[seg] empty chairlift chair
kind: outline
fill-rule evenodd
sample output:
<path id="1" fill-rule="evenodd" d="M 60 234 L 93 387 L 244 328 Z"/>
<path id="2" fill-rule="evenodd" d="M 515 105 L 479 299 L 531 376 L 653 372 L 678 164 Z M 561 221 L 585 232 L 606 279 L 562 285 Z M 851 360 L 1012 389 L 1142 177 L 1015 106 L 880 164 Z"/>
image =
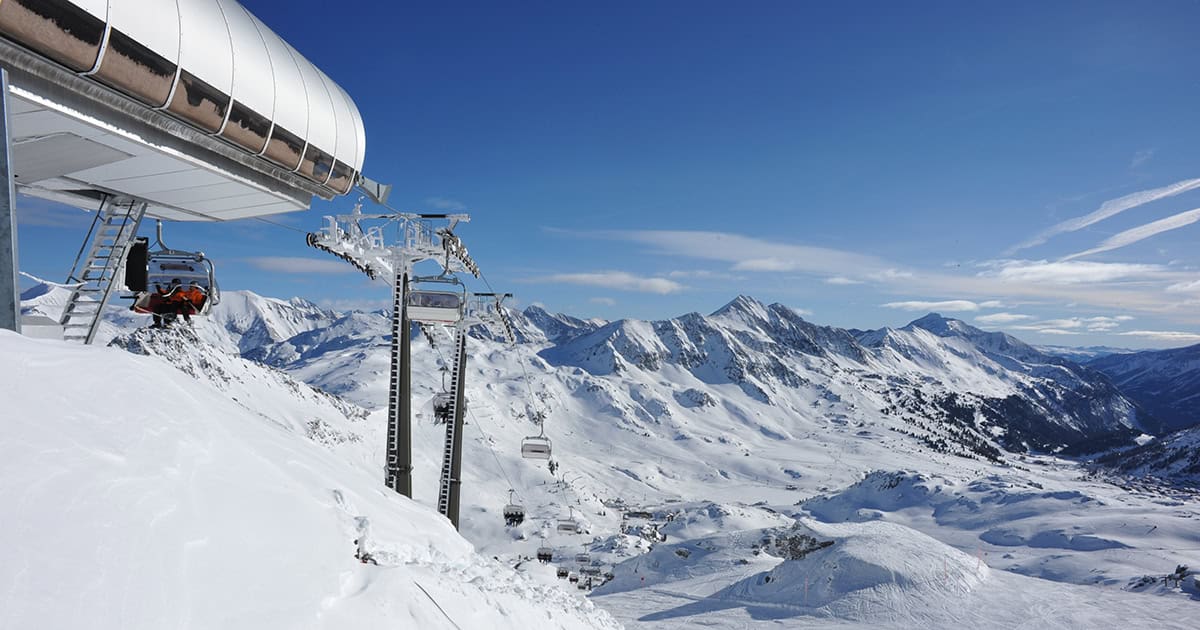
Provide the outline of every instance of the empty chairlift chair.
<path id="1" fill-rule="evenodd" d="M 536 436 L 530 436 L 523 439 L 521 447 L 521 456 L 528 459 L 543 459 L 547 460 L 551 458 L 552 447 L 550 439 L 543 434 L 545 433 L 540 433 Z"/>
<path id="2" fill-rule="evenodd" d="M 573 510 L 568 506 L 570 514 L 567 518 L 558 520 L 556 528 L 559 533 L 580 533 L 580 528 L 579 523 L 573 518 Z"/>
<path id="3" fill-rule="evenodd" d="M 525 510 L 523 506 L 515 500 L 515 491 L 510 489 L 509 496 L 509 502 L 505 506 L 503 510 L 503 515 L 507 526 L 511 527 L 519 525 L 524 521 L 525 515 Z"/>
<path id="4" fill-rule="evenodd" d="M 576 554 L 575 558 L 576 562 L 582 565 L 588 565 L 592 562 L 589 554 L 585 552 Z"/>

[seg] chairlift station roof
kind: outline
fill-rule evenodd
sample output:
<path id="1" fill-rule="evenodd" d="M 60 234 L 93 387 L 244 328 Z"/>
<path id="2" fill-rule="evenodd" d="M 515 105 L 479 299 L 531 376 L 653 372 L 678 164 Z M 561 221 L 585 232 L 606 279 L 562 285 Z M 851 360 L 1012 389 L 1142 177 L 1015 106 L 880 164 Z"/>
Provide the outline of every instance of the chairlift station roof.
<path id="1" fill-rule="evenodd" d="M 0 61 L 10 73 L 10 131 L 14 180 L 20 192 L 94 210 L 103 195 L 127 196 L 149 202 L 148 215 L 171 220 L 231 220 L 307 209 L 314 195 L 327 199 L 348 193 L 358 181 L 365 154 L 365 132 L 359 110 L 345 91 L 235 0 L 0 0 Z"/>

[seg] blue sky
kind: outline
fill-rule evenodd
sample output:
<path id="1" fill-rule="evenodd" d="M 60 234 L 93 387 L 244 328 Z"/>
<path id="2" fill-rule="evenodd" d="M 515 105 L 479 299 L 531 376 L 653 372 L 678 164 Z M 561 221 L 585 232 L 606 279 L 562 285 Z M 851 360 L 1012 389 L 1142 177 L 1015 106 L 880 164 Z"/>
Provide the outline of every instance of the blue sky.
<path id="1" fill-rule="evenodd" d="M 916 3 L 853 2 L 441 3 L 437 6 L 342 0 L 333 16 L 328 2 L 254 0 L 246 5 L 348 90 L 363 113 L 367 131 L 366 175 L 396 185 L 390 205 L 408 211 L 468 210 L 474 218 L 458 231 L 496 289 L 516 292 L 519 300 L 582 316 L 658 318 L 715 309 L 739 293 L 801 309 L 816 323 L 863 328 L 901 325 L 931 310 L 1039 343 L 1160 347 L 1200 343 L 1200 211 L 1200 130 L 1196 2 Z M 272 219 L 295 230 L 254 221 L 202 226 L 167 225 L 171 247 L 204 249 L 219 263 L 222 287 L 341 306 L 383 304 L 388 290 L 304 245 L 300 232 L 319 228 L 321 215 L 350 209 L 352 197 Z M 20 246 L 24 271 L 61 281 L 86 229 L 86 216 L 25 199 Z M 280 271 L 282 260 L 293 256 L 316 261 L 285 266 L 302 273 Z"/>

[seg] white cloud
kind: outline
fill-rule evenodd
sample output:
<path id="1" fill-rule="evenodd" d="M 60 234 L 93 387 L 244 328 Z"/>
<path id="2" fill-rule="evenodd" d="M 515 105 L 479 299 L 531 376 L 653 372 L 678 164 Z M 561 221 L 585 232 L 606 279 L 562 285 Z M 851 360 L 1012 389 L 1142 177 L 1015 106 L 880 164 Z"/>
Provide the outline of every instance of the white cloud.
<path id="1" fill-rule="evenodd" d="M 1037 323 L 1036 326 L 1042 328 L 1060 329 L 1077 328 L 1081 327 L 1085 324 L 1078 318 L 1065 318 L 1063 319 L 1057 319 L 1045 320 Z"/>
<path id="2" fill-rule="evenodd" d="M 629 291 L 660 294 L 668 294 L 677 292 L 685 288 L 682 284 L 669 279 L 658 277 L 640 277 L 626 272 L 616 271 L 605 271 L 601 272 L 556 274 L 533 279 L 537 281 L 584 285 Z"/>
<path id="3" fill-rule="evenodd" d="M 74 228 L 88 225 L 92 220 L 92 214 L 79 209 L 57 204 L 43 200 L 20 196 L 14 206 L 18 225 L 57 228 Z"/>
<path id="4" fill-rule="evenodd" d="M 883 307 L 911 311 L 943 311 L 950 312 L 975 311 L 979 309 L 979 305 L 974 302 L 965 300 L 951 300 L 947 301 L 907 301 L 884 303 Z"/>
<path id="5" fill-rule="evenodd" d="M 708 270 L 674 270 L 665 274 L 671 278 L 691 278 L 702 279 L 725 280 L 739 280 L 744 277 L 727 273 Z"/>
<path id="6" fill-rule="evenodd" d="M 1120 280 L 1151 278 L 1166 271 L 1163 266 L 1154 264 L 1110 263 L 1083 261 L 1064 261 L 1052 262 L 1046 261 L 1006 260 L 983 263 L 992 269 L 981 273 L 982 277 L 992 277 L 1004 282 L 1020 283 L 1077 284 L 1110 282 Z"/>
<path id="7" fill-rule="evenodd" d="M 888 268 L 874 273 L 868 274 L 869 278 L 878 282 L 885 283 L 900 280 L 915 278 L 914 273 L 893 268 Z"/>
<path id="8" fill-rule="evenodd" d="M 658 253 L 731 263 L 734 270 L 764 272 L 800 272 L 839 275 L 849 268 L 864 274 L 882 272 L 892 267 L 884 261 L 872 256 L 828 248 L 780 243 L 731 233 L 695 231 L 644 230 L 606 232 L 602 235 L 648 245 Z"/>
<path id="9" fill-rule="evenodd" d="M 1200 187 L 1200 178 L 1181 181 L 1159 188 L 1135 192 L 1116 199 L 1106 201 L 1095 211 L 1087 215 L 1070 219 L 1059 223 L 1045 230 L 1028 240 L 1009 249 L 1005 255 L 1010 255 L 1016 251 L 1038 245 L 1061 233 L 1077 231 L 1127 210 L 1164 198 L 1180 194 Z"/>
<path id="10" fill-rule="evenodd" d="M 1166 291 L 1171 292 L 1191 292 L 1200 291 L 1200 280 L 1196 280 L 1194 281 L 1177 283 L 1170 285 L 1166 288 Z"/>
<path id="11" fill-rule="evenodd" d="M 1142 165 L 1151 159 L 1155 153 L 1155 149 L 1151 148 L 1152 149 L 1142 149 L 1135 152 L 1130 162 L 1129 168 L 1134 169 Z"/>
<path id="12" fill-rule="evenodd" d="M 1195 343 L 1200 342 L 1200 334 L 1188 332 L 1174 331 L 1164 331 L 1137 330 L 1118 333 L 1120 335 L 1138 337 L 1164 342 Z"/>
<path id="13" fill-rule="evenodd" d="M 467 209 L 465 204 L 455 199 L 439 197 L 430 197 L 425 199 L 426 204 L 436 209 L 452 212 L 461 212 Z"/>
<path id="14" fill-rule="evenodd" d="M 361 273 L 351 265 L 343 261 L 298 257 L 281 257 L 256 257 L 244 259 L 248 263 L 261 270 L 276 273 L 307 274 L 326 274 Z"/>
<path id="15" fill-rule="evenodd" d="M 986 325 L 1003 325 L 1025 320 L 1032 319 L 1030 315 L 1001 312 L 986 315 L 982 315 L 974 318 L 974 320 Z"/>
<path id="16" fill-rule="evenodd" d="M 840 276 L 833 276 L 824 280 L 825 284 L 838 285 L 854 285 L 863 284 L 863 281 Z"/>
<path id="17" fill-rule="evenodd" d="M 606 297 L 593 297 L 588 299 L 590 303 L 598 304 L 606 306 L 613 306 L 616 304 L 616 300 L 612 298 Z"/>
<path id="18" fill-rule="evenodd" d="M 1184 212 L 1143 225 L 1123 231 L 1107 239 L 1095 247 L 1091 249 L 1064 257 L 1064 261 L 1123 247 L 1167 231 L 1181 228 L 1200 220 L 1200 208 Z"/>
<path id="19" fill-rule="evenodd" d="M 1078 332 L 1066 330 L 1051 328 L 1038 329 L 1037 332 L 1041 334 L 1060 335 L 1074 335 L 1079 334 Z"/>
<path id="20" fill-rule="evenodd" d="M 1061 334 L 1065 331 L 1077 331 L 1083 328 L 1089 332 L 1108 332 L 1120 327 L 1120 322 L 1134 318 L 1127 316 L 1094 316 L 1092 317 L 1076 317 L 1044 320 L 1026 324 L 1012 325 L 1011 328 L 1019 330 L 1028 330 L 1041 333 L 1056 334 Z"/>
<path id="21" fill-rule="evenodd" d="M 1165 285 L 1195 279 L 1195 274 L 1176 271 L 1166 266 L 1078 261 L 1059 262 L 1018 260 L 1002 260 L 977 263 L 972 274 L 966 267 L 953 271 L 922 269 L 907 270 L 894 262 L 870 255 L 835 249 L 795 245 L 731 233 L 692 231 L 594 231 L 584 232 L 547 228 L 549 232 L 580 237 L 615 239 L 645 245 L 648 253 L 691 259 L 724 262 L 732 266 L 741 263 L 755 268 L 781 270 L 809 274 L 825 282 L 833 278 L 863 281 L 875 289 L 903 295 L 952 295 L 967 299 L 977 299 L 979 308 L 1009 308 L 1018 303 L 1052 301 L 1059 303 L 1070 302 L 1108 309 L 1159 313 L 1179 307 L 1163 300 Z"/>

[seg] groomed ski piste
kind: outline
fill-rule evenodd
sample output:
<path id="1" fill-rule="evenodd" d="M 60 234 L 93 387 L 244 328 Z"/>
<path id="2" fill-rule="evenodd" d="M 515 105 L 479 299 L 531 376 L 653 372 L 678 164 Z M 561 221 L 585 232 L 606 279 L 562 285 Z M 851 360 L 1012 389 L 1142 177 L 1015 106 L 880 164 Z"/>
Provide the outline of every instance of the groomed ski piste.
<path id="1" fill-rule="evenodd" d="M 767 341 L 750 302 L 702 319 L 715 327 L 702 363 L 685 368 L 671 361 L 680 343 L 649 322 L 586 322 L 533 310 L 517 319 L 525 341 L 516 348 L 478 337 L 470 341 L 462 538 L 433 510 L 443 431 L 427 410 L 444 360 L 422 335 L 413 343 L 415 502 L 396 496 L 381 485 L 389 323 L 380 313 L 334 313 L 304 302 L 231 291 L 211 317 L 186 330 L 135 330 L 147 322 L 116 311 L 100 336 L 119 347 L 85 347 L 0 335 L 8 426 L 0 455 L 5 541 L 0 594 L 0 628 L 379 627 L 394 623 L 416 628 L 575 627 L 695 627 L 997 628 L 1194 627 L 1198 591 L 1194 579 L 1164 580 L 1179 565 L 1200 566 L 1200 506 L 1187 487 L 1121 485 L 1070 460 L 1035 453 L 997 463 L 931 451 L 882 405 L 869 373 L 896 378 L 918 370 L 930 389 L 1004 393 L 1028 382 L 1028 373 L 999 366 L 963 342 L 913 330 L 886 331 L 891 343 L 853 362 L 847 355 L 776 357 L 797 380 L 785 387 L 765 376 L 736 384 L 720 376 L 722 366 L 758 359 L 721 330 L 735 329 Z M 537 433 L 528 413 L 544 409 L 559 474 L 519 455 L 521 437 Z M 512 488 L 529 513 L 522 526 L 506 528 L 499 512 Z M 613 579 L 589 592 L 555 576 L 560 567 L 582 578 L 585 567 Z M 46 289 L 27 293 L 30 312 L 54 311 L 57 293 Z M 364 528 L 377 566 L 357 562 L 353 542 Z M 659 348 L 658 360 L 629 361 L 628 347 Z M 544 565 L 531 559 L 541 545 L 554 548 L 554 562 Z M 558 533 L 557 521 L 573 518 L 584 533 Z"/>

